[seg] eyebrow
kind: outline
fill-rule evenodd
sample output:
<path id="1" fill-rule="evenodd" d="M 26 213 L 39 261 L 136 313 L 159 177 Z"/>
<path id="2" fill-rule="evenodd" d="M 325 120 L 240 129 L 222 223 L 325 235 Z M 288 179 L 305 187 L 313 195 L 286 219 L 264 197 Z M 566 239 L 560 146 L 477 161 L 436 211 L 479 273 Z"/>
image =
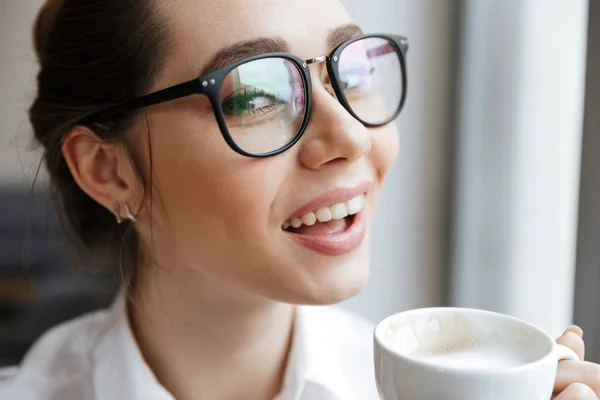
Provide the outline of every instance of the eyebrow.
<path id="1" fill-rule="evenodd" d="M 358 25 L 354 24 L 349 24 L 347 25 L 341 26 L 331 31 L 328 36 L 327 41 L 328 48 L 332 50 L 344 42 L 356 36 L 364 34 L 362 30 Z"/>
<path id="2" fill-rule="evenodd" d="M 201 75 L 211 72 L 243 59 L 257 55 L 263 54 L 280 52 L 289 53 L 289 45 L 285 40 L 279 37 L 262 37 L 237 43 L 219 50 L 202 69 Z M 348 24 L 334 29 L 329 32 L 327 39 L 327 47 L 332 50 L 345 41 L 359 35 L 363 34 L 362 30 L 358 25 L 352 24 Z"/>

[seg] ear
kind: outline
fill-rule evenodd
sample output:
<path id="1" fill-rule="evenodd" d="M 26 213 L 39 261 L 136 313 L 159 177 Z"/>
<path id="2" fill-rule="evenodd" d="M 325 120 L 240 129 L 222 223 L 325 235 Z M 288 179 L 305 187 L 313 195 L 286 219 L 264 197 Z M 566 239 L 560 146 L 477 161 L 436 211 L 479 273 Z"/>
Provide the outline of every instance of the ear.
<path id="1" fill-rule="evenodd" d="M 141 204 L 142 196 L 142 186 L 130 156 L 123 142 L 115 141 L 108 142 L 101 139 L 89 128 L 82 126 L 76 126 L 67 134 L 62 144 L 62 152 L 71 173 L 79 187 L 88 195 L 111 212 L 115 212 L 120 208 L 120 216 L 125 217 L 123 206 L 127 204 L 135 215 Z"/>

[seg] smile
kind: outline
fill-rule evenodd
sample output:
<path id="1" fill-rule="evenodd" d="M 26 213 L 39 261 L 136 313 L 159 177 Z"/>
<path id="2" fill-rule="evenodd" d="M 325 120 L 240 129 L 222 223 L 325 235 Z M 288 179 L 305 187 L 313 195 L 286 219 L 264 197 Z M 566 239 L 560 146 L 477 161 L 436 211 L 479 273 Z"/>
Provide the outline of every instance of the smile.
<path id="1" fill-rule="evenodd" d="M 294 241 L 306 248 L 330 256 L 336 256 L 348 253 L 359 247 L 362 243 L 366 234 L 367 209 L 366 205 L 367 193 L 371 186 L 371 183 L 360 185 L 352 189 L 342 189 L 331 192 L 308 204 L 300 209 L 284 222 L 281 227 L 284 233 Z"/>
<path id="2" fill-rule="evenodd" d="M 307 213 L 300 218 L 296 217 L 284 223 L 282 227 L 283 230 L 297 229 L 302 227 L 303 225 L 310 227 L 320 223 L 328 223 L 326 222 L 341 220 L 359 213 L 361 212 L 365 204 L 365 195 L 362 193 L 352 199 L 344 203 L 338 203 L 325 207 L 319 209 L 313 212 Z M 343 224 L 329 224 L 331 230 L 327 233 L 336 233 L 334 227 L 335 226 L 339 227 Z"/>

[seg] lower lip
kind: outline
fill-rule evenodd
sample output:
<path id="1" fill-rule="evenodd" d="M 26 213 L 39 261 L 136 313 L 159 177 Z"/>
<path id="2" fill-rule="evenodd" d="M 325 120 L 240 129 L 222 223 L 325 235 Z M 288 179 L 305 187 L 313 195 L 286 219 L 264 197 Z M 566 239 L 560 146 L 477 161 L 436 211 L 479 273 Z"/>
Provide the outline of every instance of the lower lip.
<path id="1" fill-rule="evenodd" d="M 285 231 L 294 241 L 307 248 L 326 255 L 333 256 L 339 256 L 351 252 L 360 246 L 364 239 L 366 232 L 366 227 L 365 208 L 355 215 L 350 226 L 343 232 L 333 234 L 315 235 L 303 235 Z"/>

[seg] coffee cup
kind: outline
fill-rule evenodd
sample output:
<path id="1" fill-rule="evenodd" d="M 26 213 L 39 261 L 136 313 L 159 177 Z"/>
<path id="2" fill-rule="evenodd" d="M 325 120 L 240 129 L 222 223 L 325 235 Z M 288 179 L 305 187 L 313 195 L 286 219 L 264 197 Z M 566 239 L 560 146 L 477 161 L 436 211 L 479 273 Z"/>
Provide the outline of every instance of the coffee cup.
<path id="1" fill-rule="evenodd" d="M 578 356 L 570 349 L 557 343 L 547 334 L 532 324 L 510 316 L 482 310 L 448 307 L 444 308 L 427 308 L 407 311 L 390 316 L 379 323 L 374 332 L 374 357 L 377 386 L 382 400 L 551 400 L 559 360 L 567 359 L 577 360 Z"/>

